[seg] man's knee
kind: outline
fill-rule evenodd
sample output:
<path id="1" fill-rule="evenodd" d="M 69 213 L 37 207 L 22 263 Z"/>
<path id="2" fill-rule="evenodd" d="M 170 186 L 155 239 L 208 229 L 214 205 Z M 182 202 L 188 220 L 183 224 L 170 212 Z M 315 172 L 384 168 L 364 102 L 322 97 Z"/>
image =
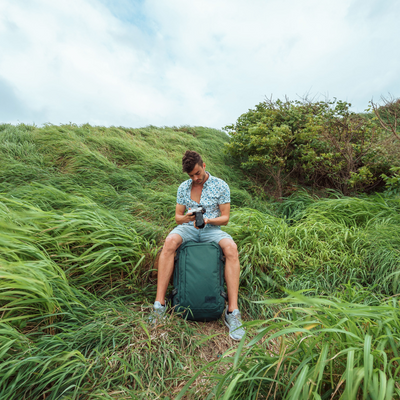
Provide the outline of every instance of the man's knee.
<path id="1" fill-rule="evenodd" d="M 236 243 L 233 240 L 229 239 L 224 239 L 220 241 L 220 244 L 222 248 L 224 254 L 226 258 L 230 259 L 235 258 L 235 259 L 238 258 L 238 252 Z"/>
<path id="2" fill-rule="evenodd" d="M 163 251 L 170 252 L 175 252 L 182 242 L 182 239 L 180 235 L 176 234 L 173 234 L 166 237 L 163 248 Z"/>

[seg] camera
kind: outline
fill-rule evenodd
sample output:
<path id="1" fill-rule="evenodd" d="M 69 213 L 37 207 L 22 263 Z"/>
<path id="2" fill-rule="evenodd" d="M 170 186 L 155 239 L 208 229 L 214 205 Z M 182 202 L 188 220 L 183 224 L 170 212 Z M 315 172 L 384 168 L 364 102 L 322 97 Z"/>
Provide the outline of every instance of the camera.
<path id="1" fill-rule="evenodd" d="M 195 215 L 195 225 L 196 227 L 201 229 L 204 228 L 205 225 L 203 215 L 206 211 L 206 209 L 201 205 L 198 206 L 200 207 L 193 208 L 189 210 L 190 213 Z"/>

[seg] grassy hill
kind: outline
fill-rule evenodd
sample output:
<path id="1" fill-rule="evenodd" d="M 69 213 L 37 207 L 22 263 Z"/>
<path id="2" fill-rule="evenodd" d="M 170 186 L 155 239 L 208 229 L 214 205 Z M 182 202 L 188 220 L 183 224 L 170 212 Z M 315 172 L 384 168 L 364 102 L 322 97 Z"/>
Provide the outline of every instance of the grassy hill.
<path id="1" fill-rule="evenodd" d="M 29 399 L 168 399 L 180 394 L 188 399 L 223 398 L 268 398 L 274 392 L 278 398 L 306 398 L 313 393 L 324 398 L 350 398 L 367 392 L 371 398 L 389 398 L 400 394 L 398 343 L 400 328 L 398 306 L 400 251 L 400 198 L 380 196 L 353 198 L 333 194 L 330 198 L 320 199 L 300 190 L 281 203 L 269 202 L 222 149 L 229 139 L 222 131 L 200 127 L 127 129 L 71 125 L 35 127 L 22 125 L 0 125 L 0 275 L 0 399 Z M 172 228 L 177 186 L 188 176 L 181 172 L 181 156 L 187 148 L 202 154 L 210 172 L 228 182 L 231 188 L 233 211 L 227 230 L 238 243 L 242 265 L 240 303 L 245 319 L 249 320 L 247 347 L 235 347 L 222 323 L 188 323 L 171 314 L 164 325 L 153 328 L 146 323 L 149 308 L 155 296 L 155 285 L 150 272 L 164 236 Z M 292 292 L 306 289 L 306 295 Z"/>

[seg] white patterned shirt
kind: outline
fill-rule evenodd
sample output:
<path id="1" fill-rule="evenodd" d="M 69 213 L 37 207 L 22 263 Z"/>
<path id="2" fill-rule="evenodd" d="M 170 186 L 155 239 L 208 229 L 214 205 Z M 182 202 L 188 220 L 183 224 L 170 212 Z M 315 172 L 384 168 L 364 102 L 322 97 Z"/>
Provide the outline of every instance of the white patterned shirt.
<path id="1" fill-rule="evenodd" d="M 219 205 L 223 204 L 230 203 L 230 190 L 228 184 L 221 179 L 214 177 L 208 172 L 206 171 L 209 176 L 203 186 L 200 201 L 199 203 L 191 199 L 191 191 L 193 180 L 189 179 L 181 184 L 178 189 L 177 196 L 177 204 L 186 206 L 186 210 L 202 205 L 207 210 L 203 217 L 210 219 L 218 217 L 221 215 L 219 208 Z M 183 225 L 193 225 L 194 222 L 184 223 Z M 207 228 L 210 225 L 206 225 Z"/>

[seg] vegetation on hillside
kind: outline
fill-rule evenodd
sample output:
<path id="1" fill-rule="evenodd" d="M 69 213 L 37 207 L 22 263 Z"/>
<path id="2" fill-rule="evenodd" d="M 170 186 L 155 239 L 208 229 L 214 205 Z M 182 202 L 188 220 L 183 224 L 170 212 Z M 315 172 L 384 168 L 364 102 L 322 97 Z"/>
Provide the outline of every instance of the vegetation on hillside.
<path id="1" fill-rule="evenodd" d="M 359 192 L 371 191 L 382 184 L 382 175 L 392 175 L 391 167 L 399 167 L 400 142 L 395 127 L 399 116 L 397 103 L 393 103 L 388 109 L 391 113 L 384 108 L 374 107 L 377 118 L 370 113 L 358 114 L 350 110 L 351 104 L 341 101 L 298 101 L 282 100 L 273 101 L 268 99 L 239 117 L 236 123 L 226 127 L 231 136 L 231 141 L 226 145 L 230 154 L 239 161 L 242 168 L 246 170 L 260 182 L 275 186 L 275 198 L 281 198 L 288 184 L 304 185 L 337 190 L 346 195 Z M 392 121 L 385 124 L 383 121 Z M 395 111 L 393 104 L 397 105 Z"/>
<path id="2" fill-rule="evenodd" d="M 257 180 L 247 179 L 237 162 L 222 150 L 231 139 L 221 131 L 199 127 L 127 129 L 69 125 L 36 127 L 0 125 L 0 399 L 153 399 L 274 398 L 399 398 L 400 392 L 398 345 L 399 341 L 400 229 L 399 218 L 400 200 L 396 193 L 353 197 L 334 192 L 321 199 L 299 189 L 282 202 L 268 202 Z M 238 345 L 231 342 L 221 321 L 209 324 L 187 322 L 171 314 L 164 324 L 154 327 L 148 325 L 147 316 L 156 291 L 149 274 L 164 236 L 172 226 L 177 185 L 187 177 L 180 169 L 181 156 L 187 148 L 202 153 L 209 172 L 229 182 L 232 194 L 232 217 L 226 229 L 238 243 L 242 267 L 240 297 L 241 309 L 248 323 L 248 336 Z"/>

